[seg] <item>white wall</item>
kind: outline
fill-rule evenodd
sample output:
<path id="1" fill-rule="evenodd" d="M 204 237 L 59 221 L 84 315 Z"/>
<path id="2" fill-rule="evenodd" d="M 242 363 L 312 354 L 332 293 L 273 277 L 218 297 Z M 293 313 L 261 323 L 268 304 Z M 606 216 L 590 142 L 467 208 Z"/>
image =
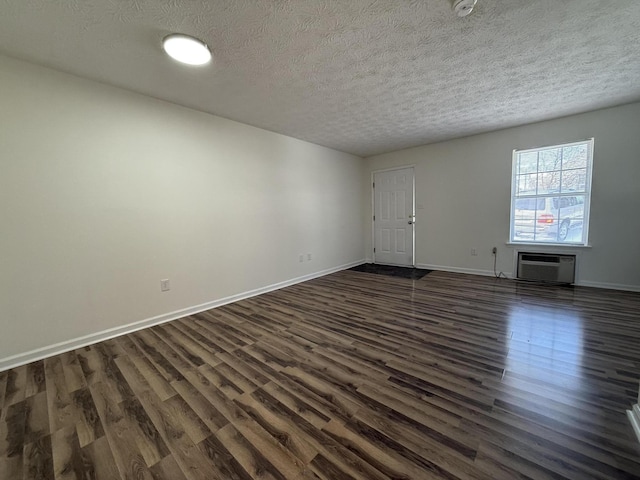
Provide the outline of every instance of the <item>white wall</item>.
<path id="1" fill-rule="evenodd" d="M 640 290 L 640 103 L 628 105 L 500 131 L 405 150 L 368 158 L 366 179 L 369 184 L 371 172 L 379 169 L 416 164 L 416 262 L 423 266 L 485 274 L 493 273 L 491 247 L 498 246 L 498 269 L 510 274 L 514 271 L 514 248 L 508 245 L 512 150 L 564 143 L 595 137 L 591 216 L 589 242 L 593 248 L 562 250 L 578 253 L 577 284 Z M 371 257 L 371 194 L 370 183 L 364 198 L 369 212 L 365 229 L 367 255 Z M 478 248 L 478 257 L 470 256 L 471 248 Z"/>
<path id="2" fill-rule="evenodd" d="M 362 235 L 364 221 L 363 186 L 364 159 L 5 57 L 0 59 L 0 368 L 29 359 L 31 351 L 172 312 L 361 261 L 364 257 Z M 158 282 L 165 277 L 171 280 L 171 292 L 161 293 Z M 299 263 L 299 254 L 305 254 L 305 262 Z"/>

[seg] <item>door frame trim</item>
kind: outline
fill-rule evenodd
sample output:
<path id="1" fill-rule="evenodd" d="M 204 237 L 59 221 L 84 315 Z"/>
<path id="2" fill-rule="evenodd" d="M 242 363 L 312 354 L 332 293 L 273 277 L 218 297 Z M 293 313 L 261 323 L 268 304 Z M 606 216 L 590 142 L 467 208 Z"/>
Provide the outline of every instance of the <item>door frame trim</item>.
<path id="1" fill-rule="evenodd" d="M 415 178 L 416 164 L 410 164 L 406 165 L 374 170 L 371 173 L 370 183 L 371 191 L 370 199 L 371 203 L 371 245 L 370 252 L 373 263 L 376 263 L 375 252 L 375 222 L 373 218 L 375 214 L 375 194 L 373 185 L 374 185 L 375 174 L 411 168 L 413 172 L 412 186 L 413 190 L 413 203 L 412 207 L 414 218 L 414 226 L 412 230 L 413 236 L 412 249 L 413 269 L 416 265 L 416 231 L 415 226 L 416 204 L 416 183 Z"/>

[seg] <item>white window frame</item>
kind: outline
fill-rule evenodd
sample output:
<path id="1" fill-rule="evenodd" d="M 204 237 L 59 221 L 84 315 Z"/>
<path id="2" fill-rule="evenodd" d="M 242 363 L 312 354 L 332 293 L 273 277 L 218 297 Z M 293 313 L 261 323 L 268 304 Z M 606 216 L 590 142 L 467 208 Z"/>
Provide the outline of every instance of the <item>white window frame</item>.
<path id="1" fill-rule="evenodd" d="M 545 245 L 575 247 L 589 247 L 588 241 L 591 197 L 591 191 L 593 164 L 594 138 L 568 143 L 558 144 L 526 149 L 513 149 L 511 179 L 512 183 L 511 190 L 510 223 L 510 231 L 508 244 L 521 245 Z M 516 196 L 517 192 L 517 163 L 518 155 L 525 153 L 538 152 L 549 149 L 575 146 L 586 144 L 588 153 L 586 172 L 585 189 L 579 191 L 571 192 L 571 194 L 557 192 L 541 194 Z M 519 240 L 515 239 L 514 222 L 516 199 L 525 198 L 559 197 L 573 195 L 584 195 L 583 230 L 581 242 L 576 241 L 572 242 L 562 241 Z M 563 170 L 561 167 L 560 171 L 562 175 Z"/>

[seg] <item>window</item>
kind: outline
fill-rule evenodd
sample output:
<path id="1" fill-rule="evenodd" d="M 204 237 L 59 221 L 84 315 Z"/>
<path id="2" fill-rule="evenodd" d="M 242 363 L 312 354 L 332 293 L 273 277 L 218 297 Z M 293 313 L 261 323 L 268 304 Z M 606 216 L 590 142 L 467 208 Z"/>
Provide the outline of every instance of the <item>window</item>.
<path id="1" fill-rule="evenodd" d="M 585 141 L 526 150 L 514 150 L 513 157 L 512 190 L 510 228 L 510 241 L 516 243 L 587 245 L 589 217 L 593 143 L 593 139 Z"/>

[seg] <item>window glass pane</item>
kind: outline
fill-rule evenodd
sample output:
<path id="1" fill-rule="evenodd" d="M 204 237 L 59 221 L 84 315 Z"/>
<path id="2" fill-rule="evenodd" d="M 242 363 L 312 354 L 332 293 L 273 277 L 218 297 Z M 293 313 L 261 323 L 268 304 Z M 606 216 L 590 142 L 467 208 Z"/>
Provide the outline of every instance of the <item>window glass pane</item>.
<path id="1" fill-rule="evenodd" d="M 538 174 L 538 194 L 544 194 L 555 193 L 560 191 L 560 178 L 561 176 L 559 170 L 554 172 L 546 172 Z"/>
<path id="2" fill-rule="evenodd" d="M 587 167 L 588 153 L 588 144 L 580 144 L 566 147 L 563 147 L 563 169 L 585 168 Z"/>
<path id="3" fill-rule="evenodd" d="M 537 211 L 536 220 L 536 239 L 543 240 L 547 238 L 550 230 L 553 226 L 557 219 L 555 217 L 552 210 L 546 207 L 545 209 Z M 551 199 L 546 197 L 546 203 L 549 204 Z"/>
<path id="4" fill-rule="evenodd" d="M 538 170 L 541 172 L 551 171 L 556 170 L 560 170 L 562 167 L 561 154 L 561 150 L 562 149 L 558 148 L 551 149 L 540 151 L 540 160 Z"/>
<path id="5" fill-rule="evenodd" d="M 516 211 L 523 210 L 527 210 L 534 211 L 538 209 L 544 209 L 544 202 L 545 204 L 544 198 L 520 198 L 522 199 L 517 199 L 515 203 L 515 207 Z M 517 216 L 518 212 L 516 212 Z"/>
<path id="6" fill-rule="evenodd" d="M 570 192 L 581 192 L 585 190 L 586 186 L 586 176 L 587 172 L 585 167 L 585 169 L 581 169 L 569 170 L 563 171 L 562 176 L 562 183 L 561 187 L 563 193 Z"/>
<path id="7" fill-rule="evenodd" d="M 556 241 L 562 242 L 581 243 L 583 236 L 584 212 L 584 195 L 579 196 L 564 196 L 560 197 L 560 208 L 557 212 L 557 228 L 554 232 L 556 236 Z"/>
<path id="8" fill-rule="evenodd" d="M 537 178 L 537 174 L 527 174 L 525 175 L 519 175 L 517 178 L 517 190 L 516 195 L 532 195 L 536 194 Z"/>
<path id="9" fill-rule="evenodd" d="M 526 153 L 522 153 L 518 154 L 518 174 L 535 173 L 537 170 L 537 152 L 530 152 Z"/>
<path id="10" fill-rule="evenodd" d="M 535 221 L 538 207 L 543 207 L 544 199 L 532 198 L 525 198 L 521 199 L 517 199 L 514 206 L 514 224 L 513 222 L 514 238 L 518 241 L 531 241 L 535 240 Z"/>

